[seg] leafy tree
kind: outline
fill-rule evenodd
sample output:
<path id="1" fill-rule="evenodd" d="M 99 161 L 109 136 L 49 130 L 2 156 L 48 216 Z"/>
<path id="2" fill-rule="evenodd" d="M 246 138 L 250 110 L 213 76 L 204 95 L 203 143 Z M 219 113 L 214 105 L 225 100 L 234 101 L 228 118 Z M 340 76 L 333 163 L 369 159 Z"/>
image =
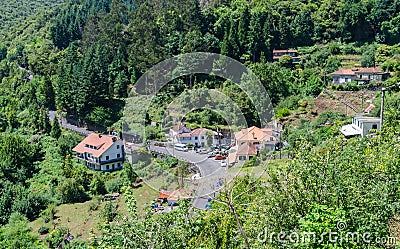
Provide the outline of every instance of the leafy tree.
<path id="1" fill-rule="evenodd" d="M 364 67 L 374 67 L 375 65 L 375 53 L 376 49 L 374 45 L 371 45 L 367 47 L 367 48 L 363 53 L 361 59 L 361 66 Z"/>
<path id="2" fill-rule="evenodd" d="M 104 180 L 99 174 L 95 174 L 90 184 L 90 191 L 92 195 L 102 195 L 107 193 L 107 192 Z"/>
<path id="3" fill-rule="evenodd" d="M 35 148 L 31 145 L 22 137 L 14 134 L 8 135 L 0 135 L 0 175 L 2 178 L 15 183 L 25 183 L 26 180 L 31 177 L 35 171 L 35 167 L 33 163 L 36 159 L 36 153 Z"/>
<path id="4" fill-rule="evenodd" d="M 37 237 L 31 234 L 32 229 L 29 226 L 29 222 L 26 217 L 18 213 L 13 213 L 10 217 L 8 224 L 0 228 L 0 246 L 3 248 L 47 248 L 43 244 L 37 241 Z"/>
<path id="5" fill-rule="evenodd" d="M 60 137 L 62 132 L 60 126 L 59 122 L 57 117 L 53 120 L 52 125 L 50 135 L 56 139 L 60 139 L 58 138 Z"/>
<path id="6" fill-rule="evenodd" d="M 84 190 L 83 186 L 79 184 L 79 183 L 76 179 L 72 178 L 67 178 L 69 179 L 65 179 L 65 181 L 61 182 L 57 188 L 57 193 L 59 194 L 61 202 L 64 203 L 71 203 L 80 202 L 84 201 L 88 199 L 87 195 Z"/>

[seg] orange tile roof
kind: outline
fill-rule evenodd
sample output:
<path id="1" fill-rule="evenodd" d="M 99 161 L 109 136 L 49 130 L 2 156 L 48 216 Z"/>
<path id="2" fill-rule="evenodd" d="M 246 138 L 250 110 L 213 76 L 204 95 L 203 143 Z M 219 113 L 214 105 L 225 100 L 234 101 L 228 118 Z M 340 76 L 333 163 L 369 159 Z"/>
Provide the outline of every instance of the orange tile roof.
<path id="1" fill-rule="evenodd" d="M 158 199 L 166 199 L 170 196 L 170 192 L 169 191 L 161 190 L 160 191 L 158 195 Z"/>
<path id="2" fill-rule="evenodd" d="M 343 69 L 339 69 L 338 71 L 331 73 L 331 75 L 355 75 L 355 71 L 357 71 L 356 69 L 352 69 L 342 68 Z"/>
<path id="3" fill-rule="evenodd" d="M 255 140 L 260 141 L 270 141 L 270 137 L 273 137 L 274 141 L 275 139 L 272 135 L 272 129 L 270 128 L 262 128 L 262 129 L 255 126 L 246 129 L 242 129 L 241 131 L 235 133 L 235 136 L 236 140 L 243 141 L 251 141 Z"/>
<path id="4" fill-rule="evenodd" d="M 205 135 L 207 131 L 211 131 L 205 128 L 198 128 L 194 130 L 190 133 L 193 135 Z"/>
<path id="5" fill-rule="evenodd" d="M 182 123 L 180 123 L 178 124 L 174 127 L 173 127 L 172 131 L 173 130 L 177 132 L 186 126 Z"/>
<path id="6" fill-rule="evenodd" d="M 168 200 L 181 200 L 187 198 L 188 198 L 188 197 L 191 193 L 181 188 L 181 189 L 176 190 L 172 192 L 168 198 Z"/>
<path id="7" fill-rule="evenodd" d="M 114 136 L 103 135 L 101 134 L 91 133 L 82 141 L 76 146 L 72 150 L 79 153 L 84 153 L 86 152 L 91 153 L 94 157 L 98 157 L 100 156 L 112 146 L 115 142 L 119 140 L 118 137 Z M 97 147 L 97 149 L 93 149 L 85 147 L 85 145 L 90 145 L 96 147 Z"/>
<path id="8" fill-rule="evenodd" d="M 355 73 L 382 73 L 384 72 L 380 70 L 380 69 L 372 67 L 367 67 L 369 68 L 361 68 Z"/>
<path id="9" fill-rule="evenodd" d="M 251 143 L 247 142 L 240 144 L 236 154 L 239 155 L 257 155 L 257 149 L 255 145 Z"/>

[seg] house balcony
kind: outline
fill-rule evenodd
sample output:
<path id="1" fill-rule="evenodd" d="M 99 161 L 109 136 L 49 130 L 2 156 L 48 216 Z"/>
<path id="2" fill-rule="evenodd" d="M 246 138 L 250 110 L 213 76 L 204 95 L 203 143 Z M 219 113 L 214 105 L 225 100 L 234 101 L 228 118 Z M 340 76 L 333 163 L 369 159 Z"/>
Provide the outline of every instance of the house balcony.
<path id="1" fill-rule="evenodd" d="M 100 164 L 99 162 L 100 165 L 113 163 L 118 162 L 123 162 L 124 160 L 124 158 L 122 157 L 113 159 L 105 160 L 100 160 Z"/>

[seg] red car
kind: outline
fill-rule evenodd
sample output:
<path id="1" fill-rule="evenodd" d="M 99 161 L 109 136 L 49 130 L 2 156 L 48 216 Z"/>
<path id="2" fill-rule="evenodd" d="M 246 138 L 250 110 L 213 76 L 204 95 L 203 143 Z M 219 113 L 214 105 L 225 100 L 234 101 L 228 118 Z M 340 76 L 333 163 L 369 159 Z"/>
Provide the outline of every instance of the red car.
<path id="1" fill-rule="evenodd" d="M 217 160 L 221 160 L 226 159 L 226 156 L 224 155 L 219 154 L 215 155 L 214 159 Z"/>

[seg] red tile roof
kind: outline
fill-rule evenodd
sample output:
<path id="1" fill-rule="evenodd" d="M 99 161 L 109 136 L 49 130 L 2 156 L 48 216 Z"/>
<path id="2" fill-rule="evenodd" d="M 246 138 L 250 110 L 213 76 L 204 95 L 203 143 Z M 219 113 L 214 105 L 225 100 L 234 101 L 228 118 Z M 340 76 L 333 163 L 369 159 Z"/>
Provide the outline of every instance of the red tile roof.
<path id="1" fill-rule="evenodd" d="M 271 141 L 271 137 L 273 137 L 273 140 L 277 140 L 272 135 L 272 129 L 270 128 L 264 128 L 262 129 L 255 126 L 246 129 L 242 129 L 241 131 L 235 133 L 235 136 L 236 140 L 241 141 L 255 141 L 253 140 L 262 141 Z"/>
<path id="2" fill-rule="evenodd" d="M 189 133 L 182 133 L 177 135 L 179 137 L 191 137 L 191 134 Z"/>
<path id="3" fill-rule="evenodd" d="M 180 200 L 188 198 L 191 193 L 181 188 L 181 189 L 176 190 L 172 192 L 168 198 L 168 200 Z"/>
<path id="4" fill-rule="evenodd" d="M 342 68 L 343 69 L 339 69 L 338 71 L 331 73 L 331 75 L 355 75 L 355 71 L 357 71 L 356 69 L 352 69 Z"/>
<path id="5" fill-rule="evenodd" d="M 363 74 L 361 73 L 368 74 L 380 74 L 384 73 L 383 71 L 378 68 L 370 67 L 366 68 L 351 68 L 353 69 L 346 68 L 342 68 L 335 72 L 331 73 L 331 75 L 350 75 Z"/>
<path id="6" fill-rule="evenodd" d="M 236 154 L 239 155 L 257 155 L 257 149 L 255 145 L 251 143 L 247 142 L 245 142 L 239 146 Z"/>
<path id="7" fill-rule="evenodd" d="M 160 190 L 158 195 L 158 199 L 163 199 L 172 200 L 174 201 L 187 198 L 190 196 L 191 192 L 185 190 L 181 188 L 181 189 L 176 190 L 171 193 L 171 192 L 163 190 Z"/>
<path id="8" fill-rule="evenodd" d="M 158 195 L 158 199 L 166 199 L 170 196 L 170 192 L 169 191 L 161 190 L 160 191 Z"/>
<path id="9" fill-rule="evenodd" d="M 205 128 L 198 128 L 194 130 L 190 133 L 193 135 L 205 135 L 207 131 L 211 131 Z"/>
<path id="10" fill-rule="evenodd" d="M 371 67 L 367 67 L 369 68 L 361 68 L 355 73 L 365 73 L 369 74 L 367 73 L 371 74 L 378 73 L 376 74 L 383 73 L 383 71 L 377 68 Z"/>
<path id="11" fill-rule="evenodd" d="M 79 153 L 84 153 L 86 152 L 91 153 L 94 157 L 98 157 L 101 155 L 111 147 L 115 142 L 119 140 L 118 137 L 114 136 L 103 135 L 101 134 L 91 133 L 82 141 L 76 146 L 72 150 Z M 85 147 L 85 145 L 90 145 L 95 147 L 98 149 L 93 149 Z"/>
<path id="12" fill-rule="evenodd" d="M 181 123 L 177 124 L 172 130 L 175 130 L 173 131 L 177 132 L 183 128 L 185 127 L 185 125 Z"/>

